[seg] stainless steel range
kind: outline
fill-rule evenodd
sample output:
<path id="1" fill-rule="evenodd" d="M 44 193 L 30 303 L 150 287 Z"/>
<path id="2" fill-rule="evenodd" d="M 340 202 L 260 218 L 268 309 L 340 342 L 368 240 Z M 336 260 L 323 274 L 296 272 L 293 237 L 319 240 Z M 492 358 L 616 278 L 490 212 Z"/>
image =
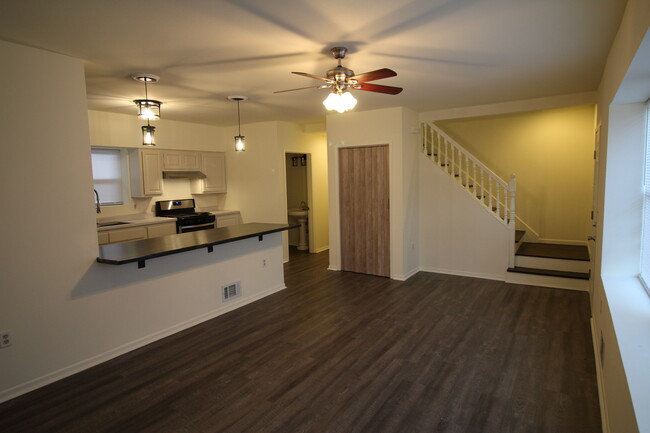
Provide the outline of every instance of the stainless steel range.
<path id="1" fill-rule="evenodd" d="M 155 215 L 159 217 L 176 217 L 177 233 L 181 233 L 211 229 L 215 228 L 215 216 L 207 212 L 195 212 L 195 199 L 185 199 L 181 200 L 171 200 L 157 201 L 155 204 Z"/>

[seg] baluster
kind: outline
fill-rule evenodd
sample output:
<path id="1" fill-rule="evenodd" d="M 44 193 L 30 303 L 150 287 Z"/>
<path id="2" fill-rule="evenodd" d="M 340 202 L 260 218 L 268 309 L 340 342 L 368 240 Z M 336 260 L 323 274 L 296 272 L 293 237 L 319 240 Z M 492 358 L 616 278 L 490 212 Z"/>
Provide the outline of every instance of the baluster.
<path id="1" fill-rule="evenodd" d="M 448 151 L 449 147 L 449 143 L 445 138 L 444 142 L 445 150 L 445 156 L 444 160 L 446 165 L 445 166 L 445 170 L 448 170 L 449 164 L 449 153 Z"/>
<path id="2" fill-rule="evenodd" d="M 489 209 L 491 210 L 493 206 L 492 199 L 492 179 L 490 174 L 488 174 L 488 178 L 489 196 Z"/>
<path id="3" fill-rule="evenodd" d="M 484 200 L 485 187 L 484 180 L 484 172 L 482 167 L 479 167 L 480 177 L 480 183 L 479 188 L 480 192 L 478 197 L 480 200 L 482 204 Z"/>
<path id="4" fill-rule="evenodd" d="M 501 218 L 501 214 L 500 197 L 500 193 L 501 185 L 498 183 L 496 183 L 496 213 L 499 218 Z"/>
<path id="5" fill-rule="evenodd" d="M 465 154 L 465 186 L 468 191 L 469 189 L 469 156 Z"/>
<path id="6" fill-rule="evenodd" d="M 473 194 L 476 195 L 477 187 L 478 182 L 476 176 L 476 161 L 473 160 L 472 162 L 473 168 L 473 178 L 472 182 L 474 186 L 473 189 Z"/>
<path id="7" fill-rule="evenodd" d="M 451 175 L 454 179 L 455 180 L 456 169 L 455 164 L 456 164 L 455 159 L 455 155 L 456 151 L 455 150 L 455 146 L 452 145 L 454 144 L 450 144 L 451 146 Z"/>

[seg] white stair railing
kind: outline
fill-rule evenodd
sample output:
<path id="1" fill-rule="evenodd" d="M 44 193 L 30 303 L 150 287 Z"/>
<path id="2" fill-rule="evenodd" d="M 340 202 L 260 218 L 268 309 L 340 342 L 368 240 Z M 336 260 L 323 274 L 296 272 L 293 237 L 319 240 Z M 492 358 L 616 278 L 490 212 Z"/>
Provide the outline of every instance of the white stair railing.
<path id="1" fill-rule="evenodd" d="M 433 123 L 421 123 L 422 142 L 421 151 L 433 162 L 455 180 L 459 186 L 477 199 L 478 203 L 509 229 L 510 244 L 509 259 L 509 266 L 514 268 L 515 246 L 515 223 L 516 217 L 515 208 L 516 176 L 512 174 L 508 183 L 504 181 L 459 144 L 452 139 Z"/>

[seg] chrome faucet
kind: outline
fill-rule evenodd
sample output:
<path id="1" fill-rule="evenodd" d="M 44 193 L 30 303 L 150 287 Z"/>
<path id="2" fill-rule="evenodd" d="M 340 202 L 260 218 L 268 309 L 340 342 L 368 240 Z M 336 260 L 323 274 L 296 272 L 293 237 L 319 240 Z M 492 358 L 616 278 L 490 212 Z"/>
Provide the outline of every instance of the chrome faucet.
<path id="1" fill-rule="evenodd" d="M 98 193 L 96 189 L 94 189 L 94 193 L 96 198 L 95 207 L 96 205 L 96 211 L 97 213 L 101 213 L 100 201 Z"/>

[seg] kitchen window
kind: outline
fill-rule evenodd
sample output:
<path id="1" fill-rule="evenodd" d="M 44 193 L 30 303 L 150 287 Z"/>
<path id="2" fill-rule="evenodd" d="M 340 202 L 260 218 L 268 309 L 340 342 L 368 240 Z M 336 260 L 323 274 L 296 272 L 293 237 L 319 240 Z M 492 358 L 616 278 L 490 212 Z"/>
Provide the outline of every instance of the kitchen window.
<path id="1" fill-rule="evenodd" d="M 110 148 L 97 148 L 95 147 L 91 149 L 93 180 L 94 188 L 97 192 L 102 206 L 111 206 L 128 204 L 128 180 L 127 155 L 125 150 Z"/>

